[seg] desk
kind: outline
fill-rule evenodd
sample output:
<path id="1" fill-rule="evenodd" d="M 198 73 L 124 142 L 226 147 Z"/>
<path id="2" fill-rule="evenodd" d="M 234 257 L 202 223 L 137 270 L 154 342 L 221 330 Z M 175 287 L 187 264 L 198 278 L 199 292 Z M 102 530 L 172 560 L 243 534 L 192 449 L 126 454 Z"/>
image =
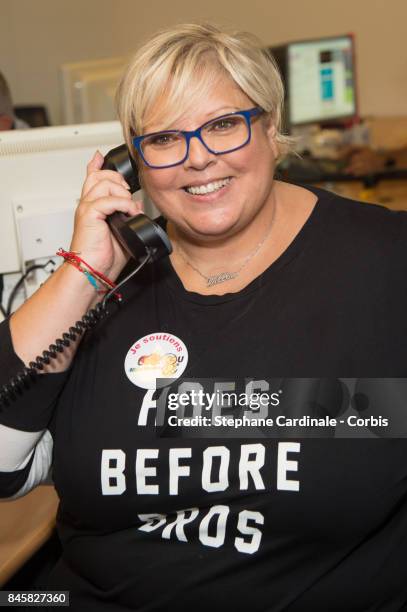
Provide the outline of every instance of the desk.
<path id="1" fill-rule="evenodd" d="M 381 180 L 372 190 L 366 190 L 361 181 L 337 182 L 320 182 L 316 186 L 332 191 L 342 196 L 358 200 L 364 199 L 368 203 L 374 203 L 382 205 L 395 210 L 407 210 L 407 180 L 396 179 L 394 180 Z"/>
<path id="2" fill-rule="evenodd" d="M 47 540 L 51 535 L 55 525 L 55 520 L 58 503 L 58 497 L 53 486 L 47 485 L 40 485 L 25 496 L 12 501 L 0 501 L 0 587 L 4 585 Z"/>

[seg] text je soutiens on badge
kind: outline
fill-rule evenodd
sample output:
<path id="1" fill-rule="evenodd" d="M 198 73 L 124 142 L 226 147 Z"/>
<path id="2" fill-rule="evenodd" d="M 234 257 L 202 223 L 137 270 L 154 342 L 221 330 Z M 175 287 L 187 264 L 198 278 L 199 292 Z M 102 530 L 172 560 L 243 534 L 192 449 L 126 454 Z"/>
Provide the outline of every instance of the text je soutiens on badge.
<path id="1" fill-rule="evenodd" d="M 166 379 L 175 379 L 181 376 L 187 366 L 188 360 L 188 352 L 184 343 L 176 336 L 169 333 L 155 332 L 146 335 L 136 341 L 130 348 L 126 356 L 124 365 L 126 374 L 129 379 L 134 385 L 146 389 L 154 389 L 163 387 L 167 384 Z"/>

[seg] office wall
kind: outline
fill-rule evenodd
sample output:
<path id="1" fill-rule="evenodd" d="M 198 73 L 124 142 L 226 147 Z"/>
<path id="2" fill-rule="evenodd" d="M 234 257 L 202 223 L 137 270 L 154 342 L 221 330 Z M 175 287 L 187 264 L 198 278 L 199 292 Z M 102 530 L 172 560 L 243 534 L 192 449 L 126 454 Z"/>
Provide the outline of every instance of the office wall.
<path id="1" fill-rule="evenodd" d="M 4 71 L 10 82 L 16 103 L 45 102 L 50 110 L 53 123 L 61 122 L 61 104 L 58 87 L 58 68 L 61 63 L 126 54 L 135 49 L 140 40 L 160 27 L 183 21 L 206 19 L 247 29 L 259 35 L 268 46 L 295 39 L 354 32 L 356 36 L 361 115 L 407 115 L 407 46 L 406 42 L 407 0 L 262 0 L 239 1 L 231 0 L 146 0 L 23 0 L 16 2 L 0 0 L 0 70 Z"/>

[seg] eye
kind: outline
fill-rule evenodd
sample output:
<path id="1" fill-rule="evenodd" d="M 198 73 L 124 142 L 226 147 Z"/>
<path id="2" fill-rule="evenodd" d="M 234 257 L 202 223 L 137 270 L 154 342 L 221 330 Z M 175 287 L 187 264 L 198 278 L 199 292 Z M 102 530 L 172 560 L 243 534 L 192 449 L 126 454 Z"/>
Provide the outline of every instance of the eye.
<path id="1" fill-rule="evenodd" d="M 179 141 L 179 135 L 171 133 L 160 133 L 145 139 L 145 145 L 160 146 L 167 146 L 175 143 Z"/>
<path id="2" fill-rule="evenodd" d="M 216 120 L 206 127 L 211 131 L 225 131 L 234 128 L 239 122 L 239 118 L 235 117 L 226 117 Z"/>

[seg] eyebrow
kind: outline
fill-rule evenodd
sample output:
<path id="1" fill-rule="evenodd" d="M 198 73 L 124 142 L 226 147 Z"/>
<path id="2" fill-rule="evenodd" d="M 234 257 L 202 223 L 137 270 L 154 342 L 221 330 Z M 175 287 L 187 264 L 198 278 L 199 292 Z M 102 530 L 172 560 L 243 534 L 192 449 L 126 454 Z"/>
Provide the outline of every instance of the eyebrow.
<path id="1" fill-rule="evenodd" d="M 238 107 L 232 106 L 223 106 L 216 110 L 212 111 L 205 116 L 208 117 L 209 117 L 214 114 L 220 113 L 223 111 L 227 111 L 228 113 L 228 110 L 232 109 L 234 109 L 229 112 L 234 112 L 240 110 Z"/>
<path id="2" fill-rule="evenodd" d="M 235 106 L 224 106 L 211 111 L 204 116 L 205 118 L 201 126 L 209 120 L 210 122 L 212 115 L 214 119 L 219 116 L 226 114 L 239 111 L 241 109 Z M 159 130 L 149 131 L 149 133 L 153 133 L 167 131 L 173 131 L 178 129 L 171 127 L 169 128 L 164 128 Z"/>

